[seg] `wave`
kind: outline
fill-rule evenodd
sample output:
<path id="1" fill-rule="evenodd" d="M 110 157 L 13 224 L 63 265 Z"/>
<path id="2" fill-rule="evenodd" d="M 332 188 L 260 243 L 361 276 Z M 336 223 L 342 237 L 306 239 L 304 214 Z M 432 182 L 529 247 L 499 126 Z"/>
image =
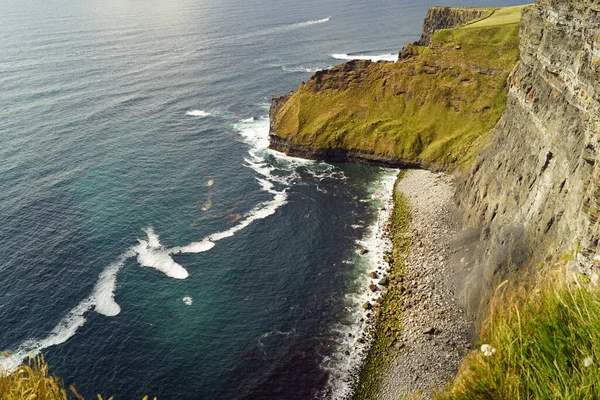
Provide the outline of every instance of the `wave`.
<path id="1" fill-rule="evenodd" d="M 295 66 L 295 67 L 283 65 L 284 66 L 280 66 L 282 70 L 286 72 L 301 73 L 313 73 L 324 70 L 331 67 L 313 67 Z"/>
<path id="2" fill-rule="evenodd" d="M 223 37 L 217 40 L 239 41 L 239 40 L 251 38 L 261 36 L 269 35 L 286 32 L 326 23 L 330 21 L 333 18 L 331 16 L 326 18 L 295 23 L 284 25 L 239 35 Z"/>
<path id="3" fill-rule="evenodd" d="M 64 343 L 76 334 L 77 330 L 84 325 L 86 321 L 85 314 L 92 310 L 106 316 L 111 317 L 119 314 L 121 309 L 114 299 L 117 273 L 122 267 L 127 259 L 136 254 L 130 250 L 121 255 L 117 261 L 107 266 L 100 274 L 97 282 L 90 296 L 82 301 L 72 309 L 60 320 L 47 337 L 38 340 L 30 339 L 24 342 L 14 350 L 7 353 L 11 356 L 0 356 L 0 372 L 13 372 L 27 357 L 34 357 L 47 348 Z"/>
<path id="4" fill-rule="evenodd" d="M 213 248 L 216 244 L 215 242 L 234 236 L 238 232 L 244 229 L 257 220 L 263 219 L 275 214 L 276 210 L 287 202 L 287 196 L 285 191 L 280 192 L 272 191 L 276 194 L 274 199 L 260 204 L 247 213 L 243 220 L 236 225 L 224 231 L 214 233 L 197 242 L 193 242 L 185 246 L 175 247 L 167 251 L 171 254 L 188 253 L 200 253 L 205 252 Z"/>
<path id="5" fill-rule="evenodd" d="M 322 24 L 329 22 L 332 18 L 331 16 L 329 17 L 317 20 L 311 20 L 303 22 L 289 24 L 264 30 L 249 34 L 249 36 L 263 35 L 277 33 L 294 30 L 296 29 L 303 28 L 315 25 Z"/>
<path id="6" fill-rule="evenodd" d="M 346 320 L 333 326 L 331 336 L 335 338 L 335 350 L 331 357 L 325 358 L 322 363 L 322 367 L 328 372 L 329 376 L 326 389 L 321 398 L 337 400 L 347 399 L 352 397 L 359 369 L 368 351 L 370 344 L 370 335 L 366 335 L 364 343 L 358 343 L 357 338 L 361 336 L 364 329 L 371 330 L 371 326 L 365 323 L 367 311 L 361 306 L 367 302 L 374 302 L 381 293 L 373 293 L 368 287 L 370 282 L 369 273 L 376 272 L 381 276 L 389 266 L 384 260 L 385 253 L 391 250 L 391 242 L 385 233 L 393 208 L 393 190 L 398 170 L 384 170 L 376 183 L 371 189 L 370 201 L 374 202 L 375 208 L 378 212 L 375 220 L 369 227 L 363 238 L 356 243 L 362 248 L 370 249 L 368 253 L 354 256 L 354 260 L 345 260 L 344 264 L 354 264 L 361 272 L 355 283 L 361 288 L 357 293 L 347 295 L 345 300 Z"/>
<path id="7" fill-rule="evenodd" d="M 191 111 L 186 111 L 186 115 L 189 116 L 199 117 L 203 118 L 212 115 L 211 113 L 205 111 L 199 110 L 189 110 Z"/>
<path id="8" fill-rule="evenodd" d="M 101 273 L 91 296 L 95 311 L 103 315 L 110 317 L 118 315 L 120 313 L 121 309 L 114 299 L 116 286 L 117 275 L 127 259 L 134 256 L 135 252 L 131 249 L 130 249 L 119 257 L 118 261 L 115 262 L 106 267 Z"/>
<path id="9" fill-rule="evenodd" d="M 248 156 L 245 160 L 245 165 L 253 170 L 262 177 L 256 178 L 262 190 L 273 195 L 273 199 L 259 204 L 245 214 L 240 222 L 229 229 L 211 234 L 200 240 L 184 246 L 175 247 L 168 250 L 168 254 L 189 253 L 201 253 L 212 249 L 218 241 L 232 237 L 238 232 L 244 229 L 257 220 L 263 219 L 275 214 L 276 210 L 287 203 L 287 187 L 291 184 L 294 177 L 293 173 L 286 176 L 277 176 L 272 173 L 278 168 L 270 164 L 265 157 L 268 153 L 269 138 L 268 140 L 269 118 L 261 118 L 257 120 L 253 117 L 243 120 L 234 126 L 237 132 L 243 137 L 244 141 L 249 147 Z M 275 190 L 275 184 L 283 186 L 282 190 Z"/>
<path id="10" fill-rule="evenodd" d="M 375 62 L 382 61 L 389 61 L 394 62 L 398 61 L 399 56 L 396 54 L 369 55 L 365 54 L 355 54 L 351 55 L 347 54 L 332 54 L 332 58 L 343 60 L 367 60 Z"/>
<path id="11" fill-rule="evenodd" d="M 157 236 L 152 228 L 146 228 L 145 231 L 149 239 L 147 240 L 138 239 L 139 244 L 133 248 L 137 255 L 137 260 L 140 265 L 156 269 L 168 276 L 175 279 L 186 279 L 189 275 L 188 271 L 179 264 L 174 261 L 171 257 L 168 250 L 160 243 L 158 235 Z"/>
<path id="12" fill-rule="evenodd" d="M 258 339 L 258 343 L 261 348 L 263 348 L 263 352 L 264 352 L 264 348 L 265 346 L 263 342 L 264 339 L 267 339 L 273 336 L 285 337 L 290 336 L 296 335 L 296 331 L 297 330 L 293 329 L 289 331 L 286 331 L 274 330 L 261 334 Z"/>

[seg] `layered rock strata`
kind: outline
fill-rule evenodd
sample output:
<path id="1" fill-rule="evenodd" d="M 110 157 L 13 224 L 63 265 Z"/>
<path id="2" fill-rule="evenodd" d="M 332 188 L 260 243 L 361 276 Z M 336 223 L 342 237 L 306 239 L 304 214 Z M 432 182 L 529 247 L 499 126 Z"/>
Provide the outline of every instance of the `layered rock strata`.
<path id="1" fill-rule="evenodd" d="M 491 290 L 502 280 L 528 268 L 531 272 L 560 258 L 574 258 L 570 265 L 571 272 L 585 274 L 594 284 L 598 284 L 598 258 L 600 235 L 600 165 L 598 160 L 600 125 L 600 1 L 579 0 L 566 2 L 559 0 L 537 0 L 535 6 L 525 10 L 522 17 L 520 51 L 522 59 L 509 78 L 508 107 L 491 137 L 491 141 L 459 188 L 455 198 L 465 212 L 467 226 L 481 229 L 480 248 L 465 287 L 464 296 L 470 310 L 482 316 Z"/>
<path id="2" fill-rule="evenodd" d="M 416 45 L 425 46 L 429 46 L 432 36 L 437 30 L 454 28 L 482 18 L 492 13 L 493 9 L 475 8 L 434 7 L 431 7 L 429 10 L 424 22 L 422 34 L 419 40 L 415 42 Z"/>

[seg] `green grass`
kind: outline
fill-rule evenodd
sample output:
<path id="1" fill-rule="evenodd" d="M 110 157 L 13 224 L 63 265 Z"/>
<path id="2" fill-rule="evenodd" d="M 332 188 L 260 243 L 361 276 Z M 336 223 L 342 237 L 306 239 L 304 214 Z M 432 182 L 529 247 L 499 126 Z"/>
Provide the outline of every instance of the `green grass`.
<path id="1" fill-rule="evenodd" d="M 410 207 L 406 198 L 400 193 L 394 190 L 394 208 L 391 219 L 390 230 L 393 247 L 388 278 L 390 282 L 388 289 L 383 297 L 383 301 L 379 310 L 380 314 L 376 322 L 376 329 L 377 335 L 369 351 L 359 377 L 359 385 L 355 394 L 355 400 L 365 400 L 375 398 L 380 382 L 394 358 L 398 350 L 395 344 L 399 343 L 402 329 L 402 293 L 399 288 L 399 279 L 405 274 L 406 260 L 411 241 L 408 235 L 410 231 Z M 399 174 L 398 180 L 402 179 L 403 174 Z"/>
<path id="2" fill-rule="evenodd" d="M 363 151 L 410 161 L 450 166 L 460 160 L 461 165 L 466 165 L 478 152 L 485 137 L 490 133 L 506 107 L 507 91 L 506 78 L 518 60 L 519 21 L 511 22 L 518 8 L 511 7 L 510 12 L 497 11 L 479 27 L 472 25 L 467 29 L 453 29 L 437 32 L 432 38 L 432 47 L 413 46 L 416 56 L 394 63 L 358 63 L 350 72 L 341 65 L 323 76 L 320 80 L 313 78 L 299 89 L 277 114 L 272 117 L 277 134 L 293 144 L 321 148 L 343 148 Z"/>
<path id="3" fill-rule="evenodd" d="M 531 5 L 522 5 L 520 6 L 506 7 L 497 9 L 488 17 L 475 22 L 471 24 L 469 24 L 459 29 L 466 29 L 486 27 L 498 25 L 520 23 L 521 13 L 523 9 Z"/>
<path id="4" fill-rule="evenodd" d="M 466 360 L 453 386 L 444 393 L 437 396 L 438 400 L 517 399 L 600 399 L 600 292 L 596 289 L 590 291 L 580 286 L 574 285 L 556 288 L 554 279 L 551 286 L 531 294 L 524 300 L 513 295 L 504 296 L 496 302 L 482 337 L 482 343 L 488 343 L 497 349 L 496 353 L 486 358 L 479 352 L 474 352 Z M 586 358 L 592 364 L 586 367 Z"/>

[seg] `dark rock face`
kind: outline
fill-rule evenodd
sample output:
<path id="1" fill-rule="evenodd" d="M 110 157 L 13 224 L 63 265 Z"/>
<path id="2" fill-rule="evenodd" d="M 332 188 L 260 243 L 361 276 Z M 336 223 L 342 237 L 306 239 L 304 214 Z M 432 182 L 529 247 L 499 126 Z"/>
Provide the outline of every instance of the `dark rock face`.
<path id="1" fill-rule="evenodd" d="M 324 90 L 344 90 L 359 84 L 363 75 L 367 74 L 367 69 L 372 62 L 368 60 L 352 60 L 345 63 L 337 65 L 331 68 L 322 70 L 315 72 L 307 83 L 305 87 L 315 93 Z M 390 61 L 380 61 L 385 63 Z"/>
<path id="2" fill-rule="evenodd" d="M 492 135 L 490 144 L 477 161 L 471 173 L 459 186 L 456 197 L 466 216 L 465 225 L 481 228 L 481 239 L 474 268 L 467 279 L 464 295 L 471 311 L 482 313 L 487 298 L 495 285 L 514 272 L 527 267 L 534 268 L 550 256 L 559 258 L 568 251 L 575 251 L 575 259 L 570 264 L 570 271 L 585 274 L 597 285 L 600 265 L 594 258 L 600 251 L 600 165 L 597 161 L 600 147 L 600 0 L 575 0 L 567 2 L 560 0 L 537 0 L 535 6 L 524 10 L 521 28 L 521 60 L 509 78 L 510 89 L 507 109 Z"/>
<path id="3" fill-rule="evenodd" d="M 481 18 L 486 15 L 490 11 L 482 9 L 467 9 L 469 8 L 460 9 L 448 7 L 430 7 L 423 26 L 423 31 L 420 39 L 415 44 L 422 46 L 429 46 L 431 37 L 437 30 L 454 28 L 464 24 Z"/>
<path id="4" fill-rule="evenodd" d="M 290 156 L 322 161 L 337 163 L 353 162 L 361 164 L 395 168 L 411 169 L 424 168 L 439 169 L 439 166 L 429 165 L 384 156 L 359 150 L 351 150 L 339 148 L 326 149 L 294 144 L 278 136 L 272 129 L 269 136 L 270 140 L 269 148 L 282 152 Z"/>

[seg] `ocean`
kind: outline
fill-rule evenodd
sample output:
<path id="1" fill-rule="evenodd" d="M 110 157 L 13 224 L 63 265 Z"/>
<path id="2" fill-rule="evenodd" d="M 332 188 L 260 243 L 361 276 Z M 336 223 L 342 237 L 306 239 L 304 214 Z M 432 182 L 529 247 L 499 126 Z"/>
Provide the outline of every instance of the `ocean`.
<path id="1" fill-rule="evenodd" d="M 382 234 L 396 171 L 357 165 L 336 165 L 296 159 L 268 150 L 268 109 L 271 98 L 287 93 L 315 71 L 355 57 L 390 60 L 405 43 L 418 39 L 426 10 L 438 0 L 321 1 L 209 0 L 2 0 L 0 12 L 0 350 L 11 353 L 0 362 L 9 371 L 30 355 L 44 354 L 53 371 L 89 399 L 99 393 L 119 399 L 140 399 L 146 394 L 164 399 L 349 399 L 366 347 L 357 344 L 370 270 L 383 268 L 382 255 L 388 245 Z M 482 6 L 522 4 L 511 0 L 446 0 L 447 5 Z"/>

